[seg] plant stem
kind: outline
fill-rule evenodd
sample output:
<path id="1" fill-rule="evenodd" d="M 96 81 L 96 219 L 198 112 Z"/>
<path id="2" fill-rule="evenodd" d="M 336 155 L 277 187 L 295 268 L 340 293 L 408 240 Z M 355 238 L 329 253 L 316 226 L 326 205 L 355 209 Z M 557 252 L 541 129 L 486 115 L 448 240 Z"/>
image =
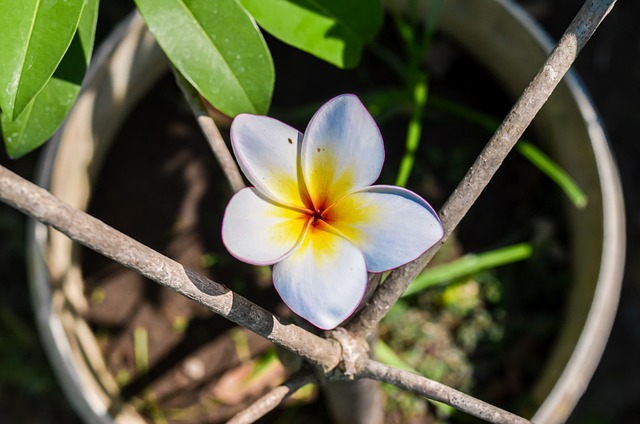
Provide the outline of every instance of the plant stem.
<path id="1" fill-rule="evenodd" d="M 149 364 L 148 331 L 143 327 L 136 327 L 133 334 L 133 341 L 135 364 L 136 371 L 139 375 L 146 374 L 149 369 Z"/>
<path id="2" fill-rule="evenodd" d="M 340 349 L 335 343 L 315 335 L 295 325 L 282 320 L 268 311 L 233 292 L 223 285 L 200 275 L 152 249 L 118 231 L 86 213 L 74 208 L 58 199 L 45 190 L 26 180 L 0 165 L 0 200 L 49 226 L 53 227 L 73 240 L 129 268 L 154 281 L 179 293 L 203 305 L 212 311 L 297 354 L 326 371 L 333 369 L 338 363 L 340 356 Z"/>
<path id="3" fill-rule="evenodd" d="M 444 236 L 441 241 L 415 260 L 393 271 L 384 283 L 377 290 L 367 304 L 347 325 L 347 329 L 356 336 L 368 335 L 373 330 L 404 292 L 411 282 L 425 267 L 453 231 L 475 202 L 509 153 L 575 60 L 578 54 L 617 1 L 615 0 L 587 0 L 541 68 L 520 97 L 470 169 L 441 210 L 440 216 L 444 229 Z"/>
<path id="4" fill-rule="evenodd" d="M 401 161 L 395 185 L 405 187 L 408 181 L 415 162 L 415 156 L 419 146 L 422 129 L 422 118 L 428 95 L 428 77 L 421 69 L 423 60 L 427 53 L 439 20 L 442 2 L 437 0 L 429 14 L 422 28 L 422 33 L 418 37 L 419 24 L 417 17 L 417 5 L 415 1 L 410 2 L 411 13 L 409 13 L 410 23 L 406 23 L 397 11 L 393 15 L 397 30 L 401 35 L 408 53 L 408 62 L 404 78 L 410 89 L 412 101 L 412 111 L 407 131 L 405 152 Z"/>
<path id="5" fill-rule="evenodd" d="M 437 382 L 405 370 L 394 368 L 373 360 L 368 360 L 361 365 L 358 374 L 358 378 L 369 378 L 391 384 L 419 394 L 424 397 L 444 403 L 462 411 L 491 423 L 500 424 L 532 424 L 528 420 L 496 407 Z"/>
<path id="6" fill-rule="evenodd" d="M 407 183 L 411 173 L 415 160 L 416 153 L 419 146 L 422 129 L 422 123 L 421 123 L 424 107 L 427 100 L 428 88 L 426 76 L 421 73 L 413 88 L 413 102 L 412 115 L 408 126 L 405 152 L 400 164 L 399 171 L 394 185 L 405 187 Z"/>
<path id="7" fill-rule="evenodd" d="M 176 69 L 171 66 L 173 72 L 177 83 L 181 90 L 194 115 L 220 166 L 227 179 L 230 186 L 234 193 L 245 187 L 244 181 L 238 167 L 225 142 L 214 120 L 207 112 L 202 99 L 196 90 L 191 85 Z"/>
<path id="8" fill-rule="evenodd" d="M 537 147 L 525 140 L 521 139 L 516 145 L 516 149 L 521 155 L 525 157 L 560 187 L 565 194 L 577 209 L 584 209 L 588 203 L 588 197 L 572 178 L 556 163 Z"/>
<path id="9" fill-rule="evenodd" d="M 253 423 L 274 409 L 284 400 L 305 385 L 316 381 L 315 376 L 309 372 L 300 372 L 290 377 L 286 382 L 272 390 L 257 400 L 247 408 L 237 414 L 228 421 L 227 424 L 248 424 Z"/>

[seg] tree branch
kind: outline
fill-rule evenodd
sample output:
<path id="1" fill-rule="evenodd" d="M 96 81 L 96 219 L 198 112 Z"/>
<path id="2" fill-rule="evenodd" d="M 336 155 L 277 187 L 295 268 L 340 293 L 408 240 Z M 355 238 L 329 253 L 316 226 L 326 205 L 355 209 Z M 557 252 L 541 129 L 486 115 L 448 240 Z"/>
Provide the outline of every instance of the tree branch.
<path id="1" fill-rule="evenodd" d="M 249 424 L 253 423 L 274 409 L 284 400 L 305 385 L 316 381 L 315 376 L 309 372 L 300 372 L 290 377 L 286 382 L 270 391 L 270 392 L 260 398 L 247 408 L 237 414 L 228 421 L 227 424 Z"/>
<path id="2" fill-rule="evenodd" d="M 572 64 L 580 51 L 615 4 L 617 0 L 587 0 L 541 68 L 515 104 L 498 129 L 441 210 L 440 215 L 445 233 L 442 241 L 430 249 L 417 259 L 393 271 L 386 280 L 378 289 L 364 309 L 347 324 L 347 329 L 355 335 L 362 336 L 369 334 L 415 278 L 424 268 L 453 231 L 480 195 L 515 144 L 524 132 Z"/>
<path id="3" fill-rule="evenodd" d="M 101 221 L 64 203 L 43 189 L 0 166 L 0 200 L 60 231 L 75 241 L 115 261 L 207 307 L 211 310 L 293 352 L 321 368 L 327 373 L 338 365 L 342 355 L 342 349 L 337 342 L 318 337 L 292 324 L 285 323 L 269 312 L 227 289 L 222 285 L 192 271 L 110 227 Z M 464 411 L 475 414 L 474 409 L 468 410 L 472 398 L 436 382 L 380 364 L 374 361 L 368 361 L 356 377 L 390 382 L 436 400 L 440 400 Z M 281 388 L 256 408 L 266 411 L 270 404 L 275 408 L 277 396 L 287 396 L 287 389 Z M 353 358 L 366 358 L 366 349 L 354 341 L 356 350 L 362 348 L 361 352 Z M 293 380 L 287 387 L 293 393 L 295 384 L 302 384 L 300 380 Z M 486 411 L 492 407 L 482 403 Z M 333 376 L 341 379 L 340 373 Z M 256 412 L 247 412 L 248 417 Z"/>
<path id="4" fill-rule="evenodd" d="M 284 321 L 220 284 L 194 272 L 107 225 L 103 222 L 61 201 L 43 189 L 0 166 L 0 200 L 12 206 L 63 233 L 73 240 L 129 268 L 162 285 L 190 298 L 232 321 L 307 359 L 327 372 L 338 364 L 341 353 L 338 344 L 317 336 L 295 325 Z"/>
<path id="5" fill-rule="evenodd" d="M 215 122 L 207 112 L 200 96 L 190 83 L 172 66 L 170 66 L 174 74 L 176 81 L 192 111 L 220 166 L 228 181 L 228 182 L 234 193 L 245 187 L 244 181 L 236 163 L 227 146 Z"/>
<path id="6" fill-rule="evenodd" d="M 396 386 L 413 392 L 430 399 L 445 403 L 462 411 L 491 423 L 500 424 L 531 424 L 530 421 L 494 406 L 442 384 L 410 372 L 392 367 L 373 360 L 368 360 L 359 365 L 357 378 L 368 378 L 392 384 Z"/>

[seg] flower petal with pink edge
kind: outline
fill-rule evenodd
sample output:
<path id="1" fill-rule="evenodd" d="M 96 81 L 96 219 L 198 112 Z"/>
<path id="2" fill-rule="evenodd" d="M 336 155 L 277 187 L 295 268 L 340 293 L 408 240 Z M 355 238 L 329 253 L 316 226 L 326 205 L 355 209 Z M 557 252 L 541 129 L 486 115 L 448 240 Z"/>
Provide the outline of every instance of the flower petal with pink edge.
<path id="1" fill-rule="evenodd" d="M 319 221 L 314 225 L 310 226 L 301 245 L 289 256 L 274 266 L 273 273 L 274 285 L 282 299 L 292 311 L 321 329 L 333 329 L 352 314 L 361 301 L 367 287 L 367 271 L 362 253 L 351 243 L 338 235 L 325 230 L 323 222 Z"/>
<path id="2" fill-rule="evenodd" d="M 368 271 L 373 272 L 380 272 L 398 267 L 416 258 L 440 240 L 443 235 L 443 229 L 437 214 L 425 200 L 411 191 L 398 187 L 381 185 L 368 187 L 345 196 L 331 207 L 326 213 L 325 221 L 361 249 L 364 254 Z"/>
<path id="3" fill-rule="evenodd" d="M 298 184 L 299 151 L 302 135 L 299 131 L 273 118 L 258 115 L 240 114 L 234 120 L 230 128 L 232 148 L 241 169 L 249 181 L 264 194 L 279 202 L 300 207 L 304 206 L 303 200 L 304 184 Z"/>
<path id="4" fill-rule="evenodd" d="M 356 189 L 370 185 L 379 177 L 384 160 L 384 149 L 382 137 L 374 120 L 360 100 L 355 95 L 341 95 L 331 100 L 319 109 L 312 118 L 305 133 L 302 148 L 302 169 L 307 188 L 317 210 L 328 206 L 342 196 Z"/>
<path id="5" fill-rule="evenodd" d="M 308 216 L 296 210 L 284 207 L 270 200 L 255 188 L 251 187 L 242 190 L 235 194 L 230 201 L 225 211 L 222 226 L 222 240 L 228 251 L 235 257 L 245 262 L 257 265 L 268 265 L 278 262 L 292 252 L 301 241 L 307 225 Z"/>

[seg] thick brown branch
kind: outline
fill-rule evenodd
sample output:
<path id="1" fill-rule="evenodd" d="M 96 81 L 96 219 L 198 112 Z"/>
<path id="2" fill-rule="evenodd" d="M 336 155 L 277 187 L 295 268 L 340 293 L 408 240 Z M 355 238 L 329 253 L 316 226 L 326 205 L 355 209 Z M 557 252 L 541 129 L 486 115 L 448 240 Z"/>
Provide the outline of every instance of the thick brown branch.
<path id="1" fill-rule="evenodd" d="M 430 399 L 445 403 L 459 410 L 482 419 L 488 422 L 498 424 L 532 424 L 528 420 L 494 406 L 442 384 L 410 372 L 391 367 L 373 360 L 369 360 L 359 366 L 358 378 L 368 378 L 392 384 Z"/>
<path id="2" fill-rule="evenodd" d="M 514 106 L 442 209 L 440 215 L 445 231 L 443 241 L 412 262 L 393 271 L 382 286 L 378 289 L 364 309 L 346 326 L 353 334 L 362 336 L 370 333 L 402 294 L 411 282 L 424 268 L 447 238 L 453 231 L 480 195 L 517 141 L 529 125 L 574 61 L 582 48 L 614 5 L 617 0 L 587 0 L 539 71 Z"/>
<path id="3" fill-rule="evenodd" d="M 0 200 L 12 206 L 63 233 L 73 240 L 135 271 L 156 282 L 200 303 L 213 311 L 242 326 L 307 359 L 327 371 L 334 368 L 338 363 L 340 355 L 340 347 L 335 343 L 312 334 L 293 324 L 285 322 L 222 285 L 192 271 L 116 230 L 97 219 L 64 203 L 43 189 L 0 166 Z"/>
<path id="4" fill-rule="evenodd" d="M 316 380 L 314 374 L 307 372 L 302 372 L 294 375 L 282 385 L 275 388 L 265 395 L 260 398 L 244 410 L 234 416 L 227 424 L 249 424 L 253 423 L 274 409 L 284 400 L 302 387 L 307 384 L 312 383 Z"/>
<path id="5" fill-rule="evenodd" d="M 236 163 L 227 147 L 223 138 L 216 124 L 212 118 L 207 112 L 198 93 L 193 87 L 175 68 L 171 67 L 177 82 L 198 123 L 214 154 L 234 193 L 245 187 L 244 181 Z"/>

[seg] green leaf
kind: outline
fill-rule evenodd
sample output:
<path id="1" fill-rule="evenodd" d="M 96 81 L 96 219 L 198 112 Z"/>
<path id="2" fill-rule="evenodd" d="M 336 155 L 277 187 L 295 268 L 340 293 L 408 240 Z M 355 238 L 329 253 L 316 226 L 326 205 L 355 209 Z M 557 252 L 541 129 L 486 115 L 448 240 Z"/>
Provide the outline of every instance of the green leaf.
<path id="1" fill-rule="evenodd" d="M 85 0 L 68 0 L 64 1 L 50 0 L 0 0 L 0 63 L 0 107 L 9 120 L 14 120 L 43 88 L 58 66 L 69 46 L 76 30 Z"/>
<path id="2" fill-rule="evenodd" d="M 376 359 L 386 364 L 394 367 L 400 369 L 412 372 L 413 373 L 418 374 L 420 373 L 408 364 L 387 344 L 382 340 L 380 338 L 376 338 L 375 343 L 375 355 Z"/>
<path id="3" fill-rule="evenodd" d="M 270 53 L 262 36 L 248 13 L 234 0 L 217 1 L 205 0 L 136 0 L 136 4 L 149 29 L 173 64 L 181 73 L 212 105 L 227 115 L 234 116 L 240 113 L 266 114 L 272 97 L 275 74 Z"/>
<path id="4" fill-rule="evenodd" d="M 584 209 L 588 203 L 588 197 L 585 193 L 563 168 L 538 148 L 525 140 L 521 139 L 516 145 L 516 150 L 536 166 L 562 189 L 577 209 Z"/>
<path id="5" fill-rule="evenodd" d="M 12 122 L 6 113 L 0 113 L 0 122 L 7 152 L 11 158 L 18 158 L 30 152 L 42 144 L 53 134 L 63 121 L 74 103 L 79 91 L 84 75 L 89 63 L 94 42 L 95 30 L 98 12 L 98 0 L 88 0 L 80 18 L 77 30 L 71 43 L 62 60 L 51 78 L 33 100 L 29 102 L 21 114 Z"/>
<path id="6" fill-rule="evenodd" d="M 262 28 L 277 38 L 284 42 L 318 57 L 341 68 L 352 68 L 359 63 L 364 45 L 375 37 L 383 23 L 383 11 L 379 0 L 362 0 L 358 1 L 340 0 L 239 0 L 254 17 Z"/>
<path id="7" fill-rule="evenodd" d="M 82 65 L 78 65 L 76 78 L 84 79 L 85 72 L 89 65 L 91 58 L 94 45 L 97 20 L 98 16 L 99 0 L 85 0 L 85 6 L 79 20 L 78 27 L 71 44 L 79 40 L 82 50 Z M 79 60 L 81 58 L 75 57 Z"/>
<path id="8" fill-rule="evenodd" d="M 586 207 L 588 203 L 588 197 L 575 180 L 554 161 L 538 148 L 521 138 L 516 145 L 516 150 L 521 154 L 559 186 L 565 194 L 577 209 L 582 209 Z M 456 102 L 433 96 L 429 100 L 431 106 L 463 118 L 480 126 L 491 132 L 497 131 L 500 121 L 484 113 Z"/>
<path id="9" fill-rule="evenodd" d="M 482 271 L 528 259 L 533 253 L 533 248 L 531 244 L 527 243 L 521 243 L 496 249 L 480 254 L 468 254 L 454 261 L 436 266 L 432 268 L 428 268 L 419 275 L 416 278 L 405 291 L 401 297 L 404 298 L 415 294 L 433 286 Z"/>

